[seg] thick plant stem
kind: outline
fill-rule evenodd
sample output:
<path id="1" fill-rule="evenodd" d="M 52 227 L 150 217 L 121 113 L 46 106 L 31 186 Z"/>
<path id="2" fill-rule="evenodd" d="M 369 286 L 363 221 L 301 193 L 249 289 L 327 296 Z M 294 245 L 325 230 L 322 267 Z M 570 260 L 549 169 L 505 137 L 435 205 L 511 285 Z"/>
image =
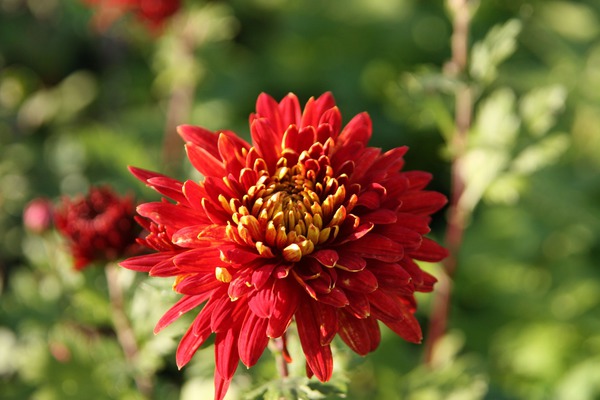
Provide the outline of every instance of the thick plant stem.
<path id="1" fill-rule="evenodd" d="M 472 121 L 473 100 L 471 87 L 466 82 L 458 85 L 455 91 L 455 129 L 451 145 L 452 156 L 450 205 L 448 211 L 448 223 L 445 235 L 445 243 L 450 255 L 442 262 L 443 270 L 436 288 L 425 351 L 425 364 L 432 366 L 436 345 L 446 332 L 449 313 L 452 287 L 452 279 L 457 267 L 459 253 L 466 224 L 469 214 L 461 205 L 460 201 L 465 187 L 461 165 L 466 149 L 468 134 Z M 452 51 L 452 57 L 445 67 L 445 74 L 452 78 L 457 79 L 465 74 L 468 66 L 468 38 L 470 18 L 469 0 L 449 0 L 449 5 L 453 15 L 453 33 L 451 41 Z"/>
<path id="2" fill-rule="evenodd" d="M 105 268 L 113 324 L 118 341 L 123 351 L 127 363 L 133 370 L 137 369 L 135 365 L 138 357 L 139 351 L 133 330 L 124 309 L 124 302 L 122 290 L 119 281 L 119 268 L 116 264 L 108 263 Z M 141 394 L 148 398 L 152 398 L 153 384 L 149 377 L 140 373 L 136 373 L 134 379 L 137 387 Z"/>

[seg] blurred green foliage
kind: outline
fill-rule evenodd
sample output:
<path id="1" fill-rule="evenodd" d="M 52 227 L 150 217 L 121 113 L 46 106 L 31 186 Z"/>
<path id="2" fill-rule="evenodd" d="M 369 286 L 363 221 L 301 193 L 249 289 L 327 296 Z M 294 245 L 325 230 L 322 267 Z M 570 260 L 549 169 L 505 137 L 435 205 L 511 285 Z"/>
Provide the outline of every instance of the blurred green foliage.
<path id="1" fill-rule="evenodd" d="M 255 368 L 237 373 L 228 398 L 267 398 L 294 391 L 299 398 L 336 398 L 347 386 L 349 399 L 599 399 L 600 391 L 600 207 L 600 5 L 597 1 L 497 0 L 474 2 L 468 76 L 451 79 L 442 70 L 450 55 L 451 18 L 443 1 L 394 0 L 298 1 L 271 0 L 187 1 L 160 36 L 150 34 L 130 16 L 120 19 L 107 32 L 95 32 L 88 23 L 93 11 L 76 0 L 0 0 L 0 396 L 4 399 L 141 399 L 132 377 L 139 373 L 153 377 L 155 398 L 210 398 L 214 359 L 208 344 L 183 371 L 177 371 L 173 353 L 186 325 L 182 320 L 153 337 L 153 325 L 175 299 L 169 283 L 121 271 L 120 280 L 141 352 L 134 366 L 125 360 L 112 329 L 106 282 L 102 266 L 76 273 L 60 239 L 52 231 L 39 236 L 24 229 L 21 218 L 24 205 L 35 197 L 53 198 L 84 192 L 92 184 L 109 183 L 122 193 L 134 192 L 140 200 L 157 198 L 127 173 L 127 164 L 168 173 L 184 179 L 192 172 L 182 158 L 182 145 L 172 154 L 165 153 L 165 130 L 169 123 L 192 123 L 214 129 L 231 129 L 248 138 L 247 118 L 261 90 L 279 98 L 292 90 L 303 100 L 331 89 L 346 121 L 356 113 L 367 110 L 374 121 L 373 145 L 388 148 L 408 143 L 407 167 L 434 172 L 433 189 L 449 193 L 449 143 L 454 129 L 453 90 L 466 83 L 475 89 L 474 120 L 464 167 L 468 185 L 462 201 L 473 212 L 461 252 L 451 308 L 451 330 L 436 350 L 434 368 L 420 366 L 422 346 L 407 344 L 386 330 L 379 350 L 362 360 L 340 345 L 335 358 L 340 370 L 331 386 L 324 388 L 312 381 L 299 380 L 294 389 L 270 380 L 275 373 L 272 356 L 267 353 Z M 418 318 L 427 326 L 430 294 L 421 296 Z M 441 237 L 444 219 L 441 212 L 434 222 L 434 236 Z M 301 356 L 296 353 L 294 374 L 302 376 Z M 423 266 L 436 273 L 438 266 Z"/>

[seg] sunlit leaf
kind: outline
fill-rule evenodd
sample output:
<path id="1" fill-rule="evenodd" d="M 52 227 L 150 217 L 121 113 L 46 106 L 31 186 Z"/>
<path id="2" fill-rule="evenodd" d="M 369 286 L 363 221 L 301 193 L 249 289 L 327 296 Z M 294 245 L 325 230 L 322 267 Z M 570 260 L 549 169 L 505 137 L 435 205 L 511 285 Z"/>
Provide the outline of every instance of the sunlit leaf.
<path id="1" fill-rule="evenodd" d="M 516 19 L 511 19 L 503 24 L 494 26 L 487 34 L 483 40 L 474 44 L 472 49 L 470 74 L 476 79 L 484 83 L 490 83 L 497 77 L 497 73 L 498 66 L 515 52 L 517 45 L 516 39 L 522 28 L 522 23 Z"/>

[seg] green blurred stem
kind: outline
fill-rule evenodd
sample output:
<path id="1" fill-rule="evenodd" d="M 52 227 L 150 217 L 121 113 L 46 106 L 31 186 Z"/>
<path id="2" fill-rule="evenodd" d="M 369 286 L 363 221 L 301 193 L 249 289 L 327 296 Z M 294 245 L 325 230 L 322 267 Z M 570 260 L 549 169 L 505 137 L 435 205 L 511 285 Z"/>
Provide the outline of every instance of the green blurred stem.
<path id="1" fill-rule="evenodd" d="M 133 330 L 124 309 L 124 301 L 122 289 L 119 280 L 119 266 L 114 263 L 108 263 L 105 268 L 106 277 L 114 329 L 119 343 L 124 353 L 126 361 L 130 368 L 135 371 L 134 379 L 137 387 L 141 394 L 148 398 L 152 398 L 153 384 L 149 377 L 141 373 L 137 372 L 136 362 L 138 357 L 139 351 Z"/>
<path id="2" fill-rule="evenodd" d="M 198 82 L 198 78 L 190 75 L 186 79 L 173 81 L 169 96 L 164 135 L 162 154 L 163 163 L 167 170 L 175 171 L 181 161 L 182 155 L 182 143 L 177 132 L 177 126 L 184 123 L 189 116 L 193 105 L 194 95 Z M 194 37 L 186 25 L 182 22 L 172 27 L 175 31 L 174 35 L 179 51 L 178 57 L 183 64 L 195 63 L 195 51 L 203 39 Z"/>
<path id="3" fill-rule="evenodd" d="M 169 100 L 165 126 L 165 133 L 163 147 L 163 160 L 165 167 L 169 170 L 175 170 L 181 160 L 182 154 L 182 147 L 181 140 L 178 136 L 177 130 L 177 126 L 183 123 L 190 113 L 192 105 L 194 92 L 196 85 L 190 84 L 188 85 L 176 85 L 171 92 Z"/>
<path id="4" fill-rule="evenodd" d="M 469 212 L 462 207 L 460 201 L 465 188 L 465 183 L 462 175 L 461 166 L 466 150 L 468 135 L 471 126 L 473 105 L 472 90 L 466 81 L 455 89 L 455 131 L 452 138 L 451 147 L 453 157 L 451 171 L 451 192 L 447 228 L 445 234 L 445 243 L 450 255 L 442 262 L 443 270 L 436 287 L 425 350 L 425 361 L 427 365 L 433 366 L 434 362 L 436 345 L 446 332 L 449 313 L 452 287 L 452 279 L 458 264 L 458 257 Z M 470 17 L 469 0 L 449 0 L 448 5 L 453 14 L 453 32 L 451 40 L 452 52 L 452 59 L 444 66 L 444 73 L 451 78 L 458 79 L 467 74 L 468 60 L 468 40 Z"/>

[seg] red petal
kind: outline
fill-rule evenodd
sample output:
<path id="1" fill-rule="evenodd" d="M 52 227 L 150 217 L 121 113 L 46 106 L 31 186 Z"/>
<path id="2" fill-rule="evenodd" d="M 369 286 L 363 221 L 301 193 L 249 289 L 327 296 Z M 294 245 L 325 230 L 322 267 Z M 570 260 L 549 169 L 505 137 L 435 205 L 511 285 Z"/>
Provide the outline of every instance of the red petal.
<path id="1" fill-rule="evenodd" d="M 403 157 L 408 150 L 408 146 L 403 146 L 396 148 L 392 149 L 379 156 L 373 164 L 371 168 L 371 173 L 378 171 L 383 171 L 387 175 L 398 172 L 404 165 L 404 161 Z M 378 179 L 372 181 L 380 181 Z"/>
<path id="2" fill-rule="evenodd" d="M 400 211 L 404 212 L 408 212 L 419 215 L 429 215 L 442 208 L 446 204 L 447 200 L 443 194 L 432 191 L 412 191 L 402 195 L 401 198 L 402 203 Z"/>
<path id="3" fill-rule="evenodd" d="M 256 171 L 253 170 L 248 168 L 245 168 L 240 171 L 240 180 L 239 178 L 240 183 L 245 190 L 247 190 L 251 187 L 255 185 L 258 179 L 258 175 L 257 175 Z"/>
<path id="4" fill-rule="evenodd" d="M 220 156 L 224 164 L 227 171 L 235 176 L 238 176 L 240 171 L 245 165 L 245 158 L 242 154 L 241 147 L 238 146 L 238 143 L 234 142 L 231 138 L 224 134 L 220 134 L 218 141 L 218 147 Z"/>
<path id="5" fill-rule="evenodd" d="M 392 322 L 403 319 L 405 315 L 405 308 L 402 301 L 397 297 L 380 289 L 366 295 L 369 300 L 371 305 L 371 315 L 384 322 Z"/>
<path id="6" fill-rule="evenodd" d="M 403 258 L 404 252 L 402 246 L 395 242 L 381 235 L 371 233 L 344 246 L 344 250 L 366 258 L 372 258 L 383 261 L 390 262 L 394 262 Z"/>
<path id="7" fill-rule="evenodd" d="M 312 253 L 310 256 L 318 261 L 323 265 L 327 267 L 334 267 L 339 259 L 339 255 L 335 250 L 327 249 L 321 249 L 323 250 L 318 250 Z"/>
<path id="8" fill-rule="evenodd" d="M 375 318 L 357 319 L 342 310 L 338 311 L 339 325 L 339 334 L 341 338 L 353 351 L 362 356 L 366 355 L 378 347 L 380 340 L 380 332 L 379 327 Z"/>
<path id="9" fill-rule="evenodd" d="M 397 215 L 397 220 L 400 224 L 406 228 L 413 230 L 423 235 L 429 233 L 430 231 L 429 227 L 430 217 L 417 215 L 406 213 L 399 212 Z"/>
<path id="10" fill-rule="evenodd" d="M 396 291 L 404 293 L 408 290 L 412 293 L 411 276 L 400 264 L 380 262 L 375 260 L 369 263 L 369 270 L 376 276 L 379 287 L 388 291 Z"/>
<path id="11" fill-rule="evenodd" d="M 379 193 L 372 191 L 368 191 L 360 194 L 358 200 L 356 204 L 358 206 L 363 206 L 367 208 L 372 210 L 376 209 L 380 206 L 380 202 L 381 196 Z"/>
<path id="12" fill-rule="evenodd" d="M 406 311 L 404 319 L 397 321 L 389 322 L 383 321 L 389 328 L 401 337 L 409 342 L 418 343 L 422 342 L 422 333 L 421 328 L 418 322 L 411 313 L 407 312 Z"/>
<path id="13" fill-rule="evenodd" d="M 345 253 L 341 253 L 338 261 L 335 266 L 343 270 L 355 272 L 363 270 L 367 264 L 366 260 L 364 258 L 351 254 Z"/>
<path id="14" fill-rule="evenodd" d="M 177 255 L 174 259 L 175 265 L 185 272 L 192 273 L 212 273 L 215 271 L 215 267 L 225 264 L 221 261 L 218 248 L 201 248 L 186 251 Z"/>
<path id="15" fill-rule="evenodd" d="M 233 322 L 232 315 L 236 305 L 228 296 L 220 296 L 214 295 L 214 308 L 210 320 L 210 328 L 213 332 L 217 332 L 221 333 L 230 330 L 233 325 L 236 321 Z"/>
<path id="16" fill-rule="evenodd" d="M 212 201 L 220 206 L 225 210 L 220 204 L 218 200 L 219 195 L 223 195 L 227 199 L 241 197 L 241 193 L 237 193 L 225 184 L 223 177 L 217 177 L 209 176 L 205 178 L 203 184 L 207 194 Z M 229 214 L 228 210 L 226 214 Z"/>
<path id="17" fill-rule="evenodd" d="M 377 210 L 361 215 L 360 218 L 361 222 L 364 223 L 368 222 L 374 224 L 394 224 L 397 220 L 397 215 L 394 211 L 386 209 L 377 209 Z"/>
<path id="18" fill-rule="evenodd" d="M 276 300 L 271 317 L 270 316 L 267 331 L 267 335 L 272 338 L 281 337 L 286 330 L 290 323 L 292 318 L 298 307 L 300 294 L 300 288 L 288 279 L 281 279 L 276 281 L 273 290 L 276 296 Z"/>
<path id="19" fill-rule="evenodd" d="M 254 366 L 264 351 L 268 344 L 269 338 L 266 334 L 266 328 L 269 321 L 265 318 L 260 318 L 250 311 L 246 315 L 245 319 L 242 325 L 238 341 L 239 354 L 242 362 L 248 367 Z"/>
<path id="20" fill-rule="evenodd" d="M 362 238 L 374 228 L 374 224 L 370 222 L 365 223 L 360 225 L 361 226 L 356 227 L 355 223 L 358 223 L 358 218 L 350 214 L 349 214 L 343 224 L 339 236 L 344 238 L 337 243 L 341 244 L 356 240 Z"/>
<path id="21" fill-rule="evenodd" d="M 426 187 L 428 183 L 432 180 L 432 174 L 422 171 L 407 171 L 402 174 L 409 180 L 409 189 L 416 190 L 420 190 Z"/>
<path id="22" fill-rule="evenodd" d="M 189 205 L 196 210 L 201 210 L 201 212 L 205 212 L 202 206 L 202 199 L 208 196 L 205 189 L 194 181 L 189 180 L 184 183 L 183 192 L 188 200 Z"/>
<path id="23" fill-rule="evenodd" d="M 135 177 L 144 182 L 150 187 L 158 192 L 179 202 L 187 203 L 187 200 L 183 199 L 181 194 L 182 183 L 165 175 L 139 168 L 129 166 L 128 168 Z"/>
<path id="24" fill-rule="evenodd" d="M 366 185 L 373 184 L 373 181 L 368 180 L 369 176 L 368 175 L 373 165 L 381 153 L 381 150 L 377 148 L 368 147 L 363 149 L 360 152 L 358 156 L 356 155 L 352 158 L 355 163 L 355 169 L 350 181 L 360 183 Z"/>
<path id="25" fill-rule="evenodd" d="M 320 332 L 320 344 L 323 346 L 330 344 L 333 339 L 338 331 L 338 321 L 337 308 L 330 306 L 324 305 L 315 308 L 318 313 Z"/>
<path id="26" fill-rule="evenodd" d="M 234 264 L 246 264 L 255 260 L 261 256 L 253 251 L 249 251 L 238 247 L 234 247 L 223 251 L 223 254 L 227 261 Z"/>
<path id="27" fill-rule="evenodd" d="M 162 252 L 156 253 L 143 255 L 132 257 L 119 263 L 120 266 L 131 270 L 142 272 L 148 272 L 157 264 L 168 260 L 178 253 L 175 252 Z"/>
<path id="28" fill-rule="evenodd" d="M 203 198 L 201 203 L 206 215 L 213 224 L 221 225 L 225 225 L 228 220 L 230 216 L 220 207 L 215 206 L 209 199 Z"/>
<path id="29" fill-rule="evenodd" d="M 156 172 L 155 172 L 131 166 L 128 166 L 129 171 L 138 179 L 145 183 L 151 178 L 158 177 L 165 177 L 167 176 Z"/>
<path id="30" fill-rule="evenodd" d="M 205 223 L 200 225 L 192 225 L 184 227 L 173 233 L 171 239 L 172 243 L 178 246 L 186 248 L 190 248 L 207 247 L 213 244 L 210 238 L 204 238 L 200 237 L 201 233 L 207 226 Z"/>
<path id="31" fill-rule="evenodd" d="M 254 121 L 251 126 L 251 134 L 255 148 L 259 150 L 260 154 L 267 164 L 269 171 L 273 172 L 279 156 L 281 141 L 281 135 L 283 132 L 279 135 L 274 131 L 268 120 L 260 118 Z"/>
<path id="32" fill-rule="evenodd" d="M 180 203 L 187 205 L 188 202 L 182 192 L 183 183 L 174 179 L 167 177 L 160 176 L 156 177 L 153 177 L 147 180 L 147 184 L 155 190 L 163 195 L 172 199 Z"/>
<path id="33" fill-rule="evenodd" d="M 222 161 L 218 156 L 213 156 L 205 149 L 192 144 L 186 144 L 185 147 L 188 158 L 197 171 L 198 171 L 204 176 L 214 176 L 221 177 L 226 175 L 226 171 Z"/>
<path id="34" fill-rule="evenodd" d="M 155 265 L 149 272 L 149 276 L 158 277 L 167 277 L 174 276 L 178 275 L 182 273 L 181 269 L 174 264 L 173 259 L 169 259 Z"/>
<path id="35" fill-rule="evenodd" d="M 321 294 L 320 293 L 316 295 L 317 300 L 326 304 L 328 304 L 339 308 L 347 306 L 349 303 L 349 301 L 343 290 L 336 287 L 334 287 L 329 293 Z"/>
<path id="36" fill-rule="evenodd" d="M 343 309 L 345 310 L 357 318 L 362 319 L 366 318 L 370 316 L 370 304 L 367 297 L 364 293 L 348 291 L 346 295 L 350 303 Z"/>
<path id="37" fill-rule="evenodd" d="M 412 259 L 406 257 L 399 262 L 399 263 L 410 275 L 416 291 L 425 292 L 429 292 L 433 290 L 433 286 L 436 281 L 436 278 L 422 270 Z"/>
<path id="38" fill-rule="evenodd" d="M 178 346 L 176 353 L 176 362 L 179 369 L 186 365 L 200 346 L 204 343 L 211 333 L 210 326 L 211 314 L 212 308 L 206 305 L 196 318 L 182 338 Z"/>
<path id="39" fill-rule="evenodd" d="M 372 132 L 372 123 L 368 114 L 363 112 L 355 116 L 343 129 L 337 140 L 339 146 L 346 146 L 349 144 L 356 142 L 360 143 L 363 147 L 367 146 L 369 140 Z"/>
<path id="40" fill-rule="evenodd" d="M 231 382 L 231 379 L 224 379 L 219 373 L 215 367 L 214 377 L 214 381 L 215 393 L 214 400 L 223 400 L 227 392 Z"/>
<path id="41" fill-rule="evenodd" d="M 375 291 L 378 287 L 378 281 L 375 275 L 367 269 L 356 272 L 348 272 L 343 270 L 339 271 L 338 280 L 339 285 L 345 289 L 365 293 L 369 293 Z"/>
<path id="42" fill-rule="evenodd" d="M 268 264 L 261 265 L 253 269 L 252 275 L 252 279 L 251 283 L 256 289 L 260 289 L 268 280 L 271 276 L 273 271 L 277 264 L 267 263 Z"/>
<path id="43" fill-rule="evenodd" d="M 378 233 L 400 244 L 404 249 L 407 253 L 411 251 L 420 247 L 423 239 L 422 235 L 417 232 L 410 229 L 404 227 L 399 224 L 389 224 L 380 227 Z"/>
<path id="44" fill-rule="evenodd" d="M 330 92 L 327 92 L 322 95 L 316 100 L 311 97 L 305 105 L 301 123 L 300 128 L 308 126 L 312 126 L 317 127 L 321 118 L 325 111 L 334 107 L 335 105 L 335 100 Z"/>
<path id="45" fill-rule="evenodd" d="M 299 126 L 301 118 L 301 111 L 299 103 L 297 97 L 292 93 L 288 93 L 281 101 L 278 106 L 282 120 L 282 123 L 285 129 L 290 125 L 294 125 Z"/>
<path id="46" fill-rule="evenodd" d="M 165 202 L 151 202 L 139 205 L 137 208 L 139 214 L 150 219 L 156 223 L 164 225 L 176 230 L 181 229 L 190 225 L 196 225 L 205 224 L 208 222 L 205 216 L 200 215 L 194 210 L 186 207 Z"/>
<path id="47" fill-rule="evenodd" d="M 154 329 L 154 333 L 157 334 L 164 328 L 169 325 L 177 319 L 182 315 L 188 312 L 202 303 L 208 299 L 210 293 L 207 293 L 203 295 L 193 296 L 185 295 L 179 299 L 176 304 L 171 307 L 160 319 L 157 323 Z"/>
<path id="48" fill-rule="evenodd" d="M 420 247 L 416 250 L 411 251 L 409 255 L 414 258 L 419 260 L 431 262 L 436 262 L 442 260 L 448 256 L 448 251 L 443 247 L 434 241 L 428 238 L 423 238 L 423 240 Z"/>
<path id="49" fill-rule="evenodd" d="M 258 118 L 264 118 L 269 120 L 274 130 L 279 133 L 283 133 L 287 126 L 283 126 L 280 115 L 278 104 L 273 98 L 265 93 L 261 93 L 258 98 L 256 104 L 256 112 Z"/>
<path id="50" fill-rule="evenodd" d="M 331 128 L 333 134 L 331 137 L 335 139 L 341 127 L 341 120 L 342 122 L 341 114 L 337 106 L 331 108 L 324 112 L 319 121 L 319 125 L 324 124 L 328 124 Z M 324 143 L 324 141 L 321 142 Z"/>
<path id="51" fill-rule="evenodd" d="M 178 293 L 190 295 L 202 295 L 215 289 L 224 284 L 215 278 L 214 272 L 208 275 L 200 274 L 187 275 L 174 288 Z"/>
<path id="52" fill-rule="evenodd" d="M 250 275 L 250 271 L 245 271 L 245 272 L 236 277 L 233 281 L 230 282 L 228 289 L 228 294 L 229 298 L 235 301 L 253 291 L 254 291 L 254 287 L 249 283 Z"/>
<path id="53" fill-rule="evenodd" d="M 208 153 L 214 157 L 218 157 L 219 155 L 217 144 L 218 137 L 215 133 L 198 126 L 185 125 L 181 125 L 177 127 L 178 134 L 183 138 L 185 142 L 191 143 L 201 148 L 205 149 Z"/>
<path id="54" fill-rule="evenodd" d="M 251 311 L 259 317 L 262 318 L 268 318 L 272 315 L 276 300 L 276 294 L 273 290 L 273 286 L 263 286 L 261 290 L 256 291 L 248 301 L 248 305 Z"/>
<path id="55" fill-rule="evenodd" d="M 226 380 L 230 380 L 233 376 L 238 366 L 239 358 L 236 334 L 233 329 L 228 329 L 225 331 L 216 333 L 215 344 L 215 360 L 217 372 Z"/>
<path id="56" fill-rule="evenodd" d="M 326 382 L 332 377 L 333 361 L 330 345 L 322 346 L 320 340 L 320 329 L 317 317 L 318 313 L 315 309 L 314 301 L 310 298 L 300 302 L 296 314 L 296 322 L 299 336 L 303 351 L 306 357 L 308 367 L 321 382 Z"/>

